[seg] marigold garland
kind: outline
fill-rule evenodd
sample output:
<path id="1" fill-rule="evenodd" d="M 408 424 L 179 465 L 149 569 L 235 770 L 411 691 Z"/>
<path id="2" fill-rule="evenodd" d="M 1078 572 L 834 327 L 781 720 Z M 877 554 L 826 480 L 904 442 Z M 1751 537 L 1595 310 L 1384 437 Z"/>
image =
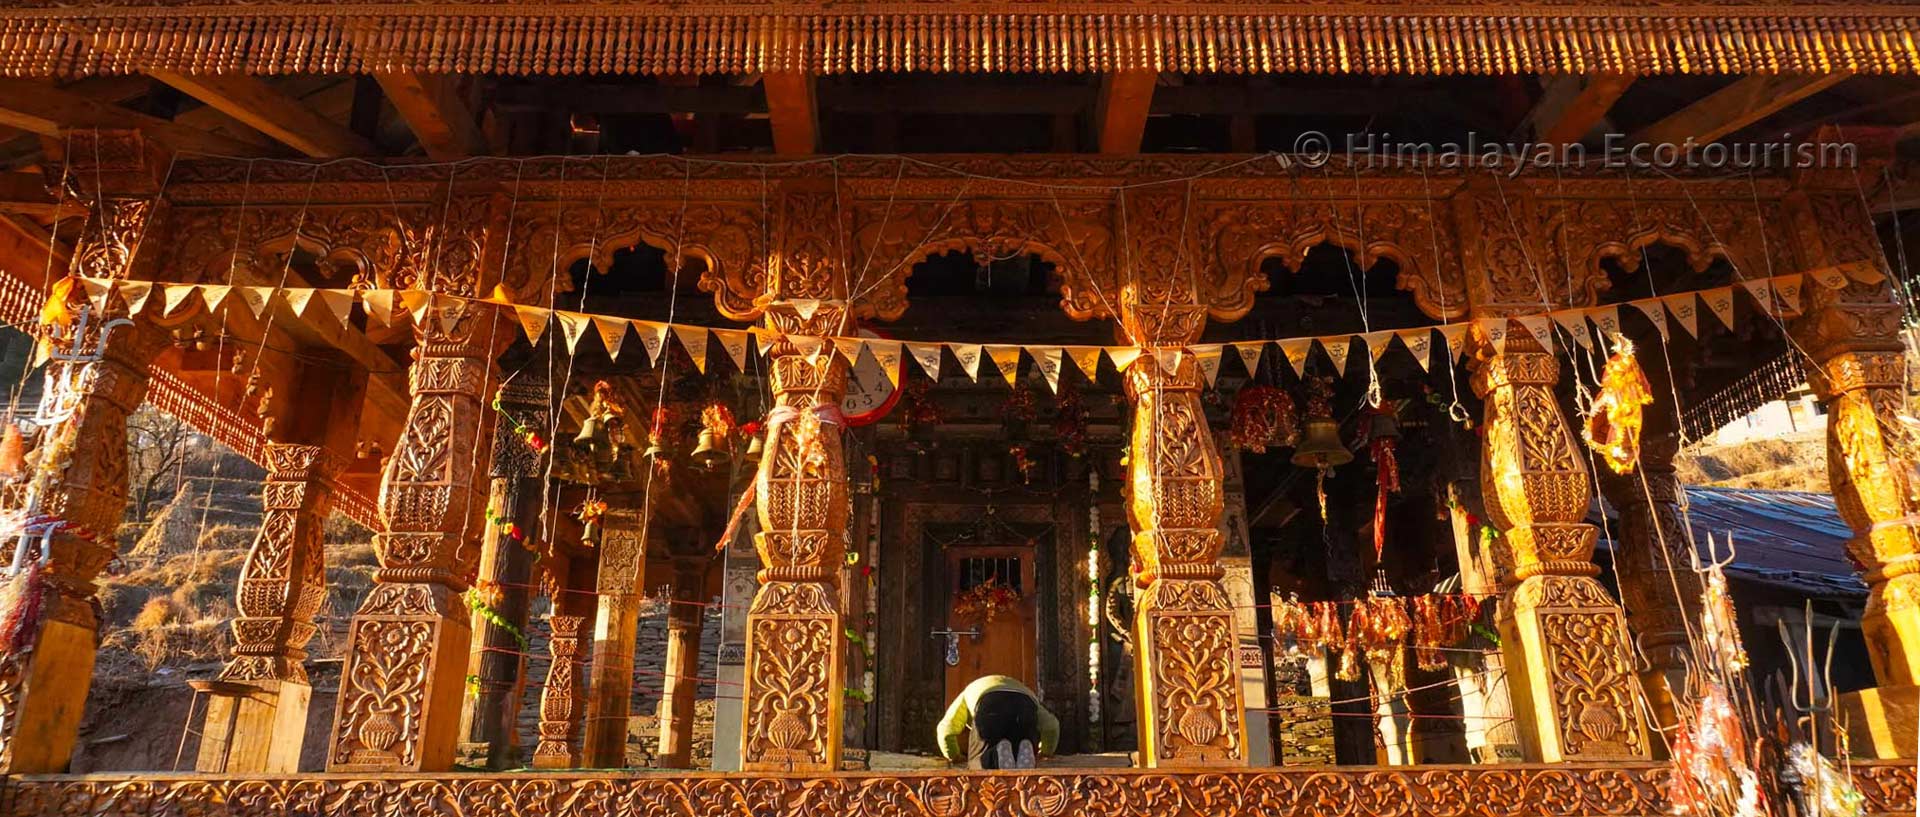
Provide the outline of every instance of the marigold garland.
<path id="1" fill-rule="evenodd" d="M 1633 344 L 1616 332 L 1612 337 L 1614 352 L 1605 365 L 1601 375 L 1600 389 L 1590 410 L 1584 432 L 1585 442 L 1616 474 L 1631 473 L 1638 459 L 1645 406 L 1653 402 L 1650 385 L 1636 360 Z"/>

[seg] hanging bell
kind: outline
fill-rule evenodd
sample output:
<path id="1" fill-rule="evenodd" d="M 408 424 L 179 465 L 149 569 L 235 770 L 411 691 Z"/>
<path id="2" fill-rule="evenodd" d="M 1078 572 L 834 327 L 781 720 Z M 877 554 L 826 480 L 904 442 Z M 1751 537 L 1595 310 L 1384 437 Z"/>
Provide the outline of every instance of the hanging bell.
<path id="1" fill-rule="evenodd" d="M 727 439 L 721 438 L 716 442 L 715 432 L 710 429 L 702 429 L 698 434 L 696 447 L 689 457 L 696 468 L 709 471 L 724 467 L 732 460 Z"/>
<path id="2" fill-rule="evenodd" d="M 1292 463 L 1297 466 L 1324 470 L 1351 462 L 1354 455 L 1340 442 L 1338 422 L 1330 418 L 1310 418 L 1306 423 L 1303 435 L 1291 459 Z"/>
<path id="3" fill-rule="evenodd" d="M 572 440 L 573 445 L 578 448 L 593 449 L 605 449 L 612 444 L 604 422 L 595 416 L 588 416 L 582 423 L 581 429 Z"/>
<path id="4" fill-rule="evenodd" d="M 1369 421 L 1368 441 L 1386 438 L 1396 438 L 1400 436 L 1400 425 L 1394 413 L 1390 411 L 1383 410 L 1370 414 Z"/>
<path id="5" fill-rule="evenodd" d="M 759 463 L 764 453 L 764 438 L 760 435 L 754 435 L 743 455 L 743 461 L 748 465 L 755 465 Z"/>

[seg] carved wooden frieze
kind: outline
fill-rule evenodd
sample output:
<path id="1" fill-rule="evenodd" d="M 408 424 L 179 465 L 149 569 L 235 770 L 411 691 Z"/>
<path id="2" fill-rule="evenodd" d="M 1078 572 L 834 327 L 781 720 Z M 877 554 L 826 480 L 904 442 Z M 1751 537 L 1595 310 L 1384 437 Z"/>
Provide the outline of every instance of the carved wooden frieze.
<path id="1" fill-rule="evenodd" d="M 1042 817 L 1095 813 L 1117 817 L 1215 817 L 1246 814 L 1312 814 L 1333 817 L 1504 817 L 1520 813 L 1554 817 L 1650 817 L 1667 814 L 1668 765 L 1643 762 L 1593 766 L 1520 765 L 1314 768 L 1188 773 L 1117 771 L 1108 772 L 924 773 L 799 775 L 787 774 L 604 774 L 383 776 L 373 777 L 319 776 L 260 778 L 153 776 L 13 777 L 0 784 L 0 798 L 20 817 L 103 817 L 132 814 L 178 817 L 217 813 L 245 817 L 296 817 L 318 813 L 341 817 L 377 817 L 399 813 L 478 817 L 508 813 L 533 817 L 611 817 L 618 814 L 670 814 L 691 817 L 780 817 L 829 814 L 850 817 L 983 817 L 1015 814 Z M 1912 762 L 1853 762 L 1851 771 L 1871 817 L 1913 814 L 1915 773 Z"/>

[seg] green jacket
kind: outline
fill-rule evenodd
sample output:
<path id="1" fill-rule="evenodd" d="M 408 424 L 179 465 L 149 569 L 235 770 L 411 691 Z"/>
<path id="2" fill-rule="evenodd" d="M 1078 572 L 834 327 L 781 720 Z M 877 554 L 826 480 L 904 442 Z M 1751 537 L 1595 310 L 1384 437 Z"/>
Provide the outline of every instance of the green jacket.
<path id="1" fill-rule="evenodd" d="M 1017 691 L 1035 700 L 1040 741 L 1039 751 L 1044 754 L 1053 754 L 1059 734 L 1059 721 L 1039 701 L 1038 696 L 1016 679 L 1002 675 L 991 675 L 980 678 L 968 685 L 953 702 L 936 729 L 942 755 L 951 761 L 960 761 L 959 739 L 972 728 L 973 712 L 980 698 L 990 692 L 1001 691 Z"/>

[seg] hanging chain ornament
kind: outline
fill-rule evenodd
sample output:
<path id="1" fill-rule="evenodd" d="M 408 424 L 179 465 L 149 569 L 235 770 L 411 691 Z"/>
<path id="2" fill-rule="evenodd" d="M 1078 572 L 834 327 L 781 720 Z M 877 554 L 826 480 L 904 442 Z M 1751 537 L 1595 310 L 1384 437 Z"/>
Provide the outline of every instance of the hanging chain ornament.
<path id="1" fill-rule="evenodd" d="M 1584 431 L 1585 442 L 1617 474 L 1631 473 L 1638 459 L 1645 406 L 1653 402 L 1649 384 L 1635 357 L 1633 344 L 1618 332 L 1611 335 L 1614 352 L 1603 368 L 1599 392 L 1593 402 Z"/>

